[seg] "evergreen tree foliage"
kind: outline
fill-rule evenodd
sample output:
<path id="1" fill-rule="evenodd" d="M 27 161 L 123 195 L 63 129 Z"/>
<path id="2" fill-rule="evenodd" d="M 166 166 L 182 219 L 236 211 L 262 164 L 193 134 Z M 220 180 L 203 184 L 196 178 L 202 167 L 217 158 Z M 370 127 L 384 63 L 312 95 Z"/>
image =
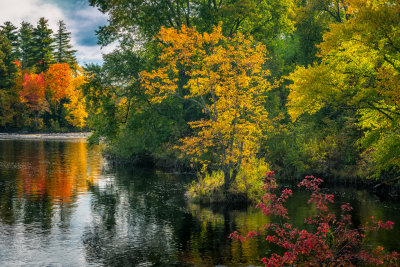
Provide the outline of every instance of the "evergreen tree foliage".
<path id="1" fill-rule="evenodd" d="M 0 89 L 3 89 L 7 87 L 7 83 L 8 69 L 6 61 L 7 61 L 7 57 L 11 52 L 11 46 L 9 41 L 4 34 L 0 32 Z"/>
<path id="2" fill-rule="evenodd" d="M 31 46 L 32 46 L 32 59 L 34 63 L 34 67 L 36 67 L 38 73 L 46 71 L 51 63 L 53 62 L 54 43 L 54 39 L 52 36 L 53 31 L 48 27 L 48 20 L 42 17 L 39 21 L 37 25 L 33 30 Z"/>
<path id="3" fill-rule="evenodd" d="M 12 24 L 11 22 L 7 21 L 0 27 L 1 29 L 1 31 L 5 36 L 9 41 L 10 39 L 11 44 L 13 47 L 17 47 L 18 42 L 17 27 Z"/>
<path id="4" fill-rule="evenodd" d="M 56 34 L 55 35 L 56 48 L 55 49 L 55 59 L 56 63 L 67 63 L 71 66 L 75 65 L 77 63 L 75 55 L 76 51 L 72 49 L 72 45 L 70 44 L 71 38 L 71 32 L 67 32 L 66 24 L 61 20 L 59 21 L 58 22 L 58 29 Z"/>
<path id="5" fill-rule="evenodd" d="M 17 47 L 18 38 L 16 28 L 11 22 L 7 21 L 1 27 L 0 31 L 3 38 L 1 42 L 1 46 L 0 50 L 4 53 L 2 61 L 4 65 L 3 71 L 5 72 L 1 75 L 0 82 L 1 87 L 10 89 L 14 82 L 15 75 L 16 71 L 16 67 L 14 63 L 18 58 Z"/>
<path id="6" fill-rule="evenodd" d="M 26 69 L 32 67 L 34 64 L 32 50 L 32 43 L 33 27 L 30 23 L 26 22 L 22 22 L 19 31 L 18 35 L 19 43 L 19 54 L 22 68 Z"/>
<path id="7" fill-rule="evenodd" d="M 0 127 L 7 130 L 9 126 L 14 126 L 14 118 L 16 114 L 17 107 L 16 102 L 17 97 L 16 93 L 12 89 L 15 83 L 16 73 L 16 68 L 15 64 L 12 60 L 12 43 L 7 37 L 6 32 L 0 32 Z"/>

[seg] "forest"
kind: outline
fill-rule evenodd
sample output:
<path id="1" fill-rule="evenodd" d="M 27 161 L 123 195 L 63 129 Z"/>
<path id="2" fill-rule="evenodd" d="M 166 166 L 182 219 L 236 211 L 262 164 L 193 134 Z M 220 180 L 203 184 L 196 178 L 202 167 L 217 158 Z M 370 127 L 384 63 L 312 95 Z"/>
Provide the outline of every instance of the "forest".
<path id="1" fill-rule="evenodd" d="M 84 98 L 81 89 L 86 79 L 83 74 L 83 70 L 77 63 L 75 53 L 70 42 L 71 37 L 63 20 L 58 21 L 58 29 L 55 33 L 49 28 L 47 20 L 42 17 L 37 23 L 36 27 L 27 22 L 22 22 L 19 28 L 7 21 L 1 26 L 0 37 L 0 129 L 7 132 L 24 131 L 53 131 L 58 132 L 72 130 L 79 130 L 84 127 L 87 115 Z"/>
<path id="2" fill-rule="evenodd" d="M 230 194 L 253 200 L 260 196 L 261 177 L 269 170 L 274 170 L 279 178 L 294 179 L 310 174 L 324 177 L 328 180 L 396 185 L 400 174 L 399 102 L 400 40 L 400 3 L 396 0 L 241 0 L 188 0 L 166 1 L 123 0 L 117 1 L 89 0 L 90 4 L 109 16 L 108 23 L 97 30 L 98 41 L 100 45 L 118 44 L 113 52 L 103 55 L 103 63 L 78 66 L 65 23 L 61 20 L 54 34 L 43 17 L 36 26 L 23 22 L 19 28 L 8 22 L 1 26 L 0 41 L 0 124 L 2 131 L 68 131 L 91 130 L 90 143 L 102 143 L 106 154 L 116 161 L 198 173 L 199 181 L 191 186 L 188 192 L 190 196 L 212 202 L 223 200 Z"/>

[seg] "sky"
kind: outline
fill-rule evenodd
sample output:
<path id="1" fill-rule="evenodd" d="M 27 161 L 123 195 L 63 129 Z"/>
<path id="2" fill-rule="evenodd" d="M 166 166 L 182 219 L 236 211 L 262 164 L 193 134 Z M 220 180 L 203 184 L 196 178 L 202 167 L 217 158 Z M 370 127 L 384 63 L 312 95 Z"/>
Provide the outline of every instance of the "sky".
<path id="1" fill-rule="evenodd" d="M 97 43 L 97 38 L 94 31 L 100 26 L 107 24 L 107 15 L 103 14 L 94 7 L 90 7 L 87 0 L 0 0 L 0 25 L 6 21 L 10 21 L 19 28 L 22 21 L 30 22 L 35 27 L 40 17 L 45 17 L 48 21 L 50 28 L 55 32 L 57 28 L 57 21 L 62 20 L 66 23 L 67 28 L 71 33 L 71 42 L 75 50 L 78 50 L 77 55 L 78 62 L 82 65 L 88 63 L 102 63 L 102 53 L 108 53 L 116 46 L 112 45 L 102 48 Z"/>

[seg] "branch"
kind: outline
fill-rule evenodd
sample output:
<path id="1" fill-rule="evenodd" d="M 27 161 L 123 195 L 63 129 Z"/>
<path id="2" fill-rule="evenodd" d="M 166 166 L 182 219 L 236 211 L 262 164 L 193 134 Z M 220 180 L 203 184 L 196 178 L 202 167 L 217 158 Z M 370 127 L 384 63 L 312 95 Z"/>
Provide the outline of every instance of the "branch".
<path id="1" fill-rule="evenodd" d="M 389 185 L 389 183 L 399 180 L 400 180 L 400 176 L 397 177 L 389 180 L 388 180 L 374 186 L 374 190 L 375 189 L 383 185 Z"/>

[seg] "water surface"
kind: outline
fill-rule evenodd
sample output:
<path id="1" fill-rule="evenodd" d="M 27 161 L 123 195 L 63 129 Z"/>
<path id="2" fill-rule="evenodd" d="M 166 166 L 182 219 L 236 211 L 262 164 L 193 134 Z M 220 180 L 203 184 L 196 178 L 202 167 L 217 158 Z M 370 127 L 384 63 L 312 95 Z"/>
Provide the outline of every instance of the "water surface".
<path id="1" fill-rule="evenodd" d="M 260 238 L 242 244 L 227 238 L 234 229 L 245 232 L 267 223 L 269 219 L 252 206 L 238 207 L 204 207 L 189 202 L 184 198 L 185 187 L 195 178 L 190 175 L 169 174 L 154 170 L 112 166 L 103 160 L 97 147 L 89 149 L 83 139 L 65 140 L 0 140 L 0 266 L 188 266 L 213 266 L 218 265 L 237 266 L 260 265 L 259 259 L 271 252 L 267 244 Z M 399 248 L 400 204 L 392 202 L 383 202 L 367 191 L 348 188 L 330 188 L 338 195 L 337 204 L 349 202 L 355 207 L 353 218 L 355 224 L 361 223 L 371 216 L 389 219 L 396 223 L 395 230 L 388 232 L 381 232 L 372 236 L 374 244 L 380 244 L 391 250 Z M 299 192 L 288 202 L 289 212 L 293 221 L 300 224 L 310 211 L 306 204 L 307 196 L 306 192 Z"/>

